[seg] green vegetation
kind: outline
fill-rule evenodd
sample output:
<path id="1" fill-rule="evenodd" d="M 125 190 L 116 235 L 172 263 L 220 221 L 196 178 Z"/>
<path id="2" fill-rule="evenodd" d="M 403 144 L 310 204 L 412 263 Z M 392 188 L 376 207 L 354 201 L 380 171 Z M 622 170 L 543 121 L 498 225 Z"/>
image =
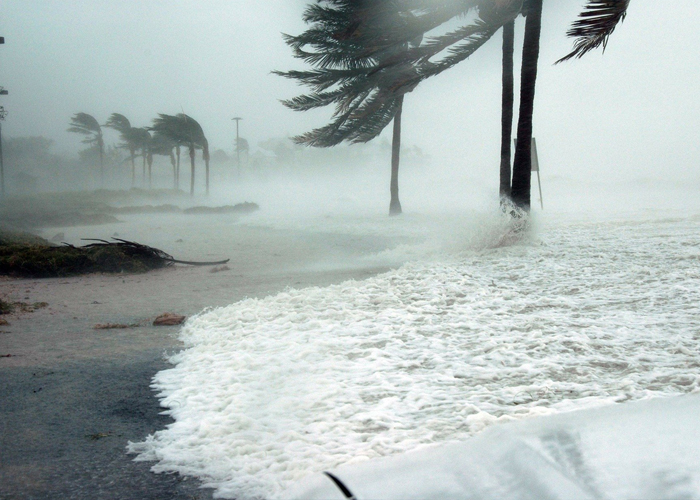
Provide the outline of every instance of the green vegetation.
<path id="1" fill-rule="evenodd" d="M 38 237 L 25 233 L 0 229 L 0 274 L 18 277 L 59 277 L 99 272 L 118 273 L 122 272 L 139 273 L 171 265 L 170 256 L 154 249 L 137 244 L 101 242 L 79 247 L 65 245 L 56 247 L 49 242 Z M 0 308 L 3 312 L 11 312 L 13 305 L 3 302 Z"/>
<path id="2" fill-rule="evenodd" d="M 117 245 L 107 245 L 96 247 L 82 247 L 14 244 L 0 246 L 0 275 L 7 275 L 21 277 L 55 277 L 85 274 L 99 272 L 118 273 L 123 272 L 140 273 L 170 265 L 167 261 L 157 257 L 131 251 L 129 248 Z"/>
<path id="3" fill-rule="evenodd" d="M 0 300 L 0 315 L 13 313 L 12 312 L 14 311 L 14 307 L 12 303 L 6 302 L 1 299 Z"/>

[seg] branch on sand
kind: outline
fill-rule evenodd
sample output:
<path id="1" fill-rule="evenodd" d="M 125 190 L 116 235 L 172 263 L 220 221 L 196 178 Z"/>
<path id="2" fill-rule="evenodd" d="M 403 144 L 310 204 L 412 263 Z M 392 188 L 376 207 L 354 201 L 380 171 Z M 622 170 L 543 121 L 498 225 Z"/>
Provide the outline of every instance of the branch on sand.
<path id="1" fill-rule="evenodd" d="M 27 277 L 52 277 L 76 275 L 98 272 L 117 273 L 140 273 L 177 264 L 204 266 L 213 266 L 225 264 L 229 259 L 212 262 L 182 261 L 174 258 L 162 250 L 131 241 L 114 238 L 114 242 L 98 239 L 85 239 L 94 242 L 80 247 L 65 243 L 61 246 L 35 245 L 10 245 L 0 246 L 0 274 Z"/>

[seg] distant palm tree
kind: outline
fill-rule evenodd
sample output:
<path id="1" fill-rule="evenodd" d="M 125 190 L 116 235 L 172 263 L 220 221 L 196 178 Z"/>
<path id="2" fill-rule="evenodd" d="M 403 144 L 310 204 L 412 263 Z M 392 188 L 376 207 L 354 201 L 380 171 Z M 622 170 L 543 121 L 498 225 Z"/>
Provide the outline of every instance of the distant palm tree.
<path id="1" fill-rule="evenodd" d="M 203 132 L 202 128 L 198 122 L 184 113 L 175 115 L 159 114 L 158 118 L 154 119 L 151 129 L 156 133 L 165 136 L 175 143 L 188 147 L 191 163 L 191 173 L 190 194 L 194 195 L 195 173 L 195 157 L 196 149 L 202 149 L 206 168 L 206 193 L 209 194 L 209 164 L 210 158 L 208 141 Z"/>
<path id="2" fill-rule="evenodd" d="M 82 112 L 78 112 L 71 119 L 70 126 L 67 130 L 70 132 L 78 133 L 86 136 L 82 143 L 90 144 L 97 147 L 99 151 L 100 159 L 101 186 L 104 186 L 104 141 L 101 127 L 98 121 L 92 116 Z"/>
<path id="3" fill-rule="evenodd" d="M 132 187 L 135 187 L 135 165 L 136 149 L 138 148 L 139 134 L 138 130 L 131 126 L 130 122 L 124 115 L 117 113 L 112 113 L 104 125 L 106 127 L 111 128 L 119 132 L 121 140 L 123 141 L 122 147 L 129 150 L 132 169 Z"/>

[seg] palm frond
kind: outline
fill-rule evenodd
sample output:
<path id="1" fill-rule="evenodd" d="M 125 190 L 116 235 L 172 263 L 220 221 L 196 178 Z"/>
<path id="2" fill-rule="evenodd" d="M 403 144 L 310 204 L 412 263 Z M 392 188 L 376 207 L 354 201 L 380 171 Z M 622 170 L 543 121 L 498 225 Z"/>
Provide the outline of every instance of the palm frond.
<path id="1" fill-rule="evenodd" d="M 127 133 L 132 128 L 129 120 L 124 115 L 117 113 L 112 113 L 104 125 L 106 127 L 111 128 L 121 133 Z"/>
<path id="2" fill-rule="evenodd" d="M 86 113 L 80 112 L 72 116 L 68 131 L 79 133 L 86 135 L 93 134 L 101 134 L 101 127 L 98 121 L 92 116 Z"/>
<path id="3" fill-rule="evenodd" d="M 573 51 L 556 62 L 557 64 L 575 58 L 580 58 L 589 52 L 602 46 L 605 51 L 609 37 L 618 25 L 625 19 L 630 0 L 588 0 L 588 4 L 567 33 L 569 37 L 576 38 Z"/>

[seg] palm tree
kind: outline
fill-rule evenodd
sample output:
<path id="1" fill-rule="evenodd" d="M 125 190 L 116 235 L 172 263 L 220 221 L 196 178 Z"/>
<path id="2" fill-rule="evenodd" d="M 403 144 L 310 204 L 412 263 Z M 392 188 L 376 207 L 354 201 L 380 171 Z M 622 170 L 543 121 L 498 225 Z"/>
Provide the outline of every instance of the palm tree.
<path id="1" fill-rule="evenodd" d="M 531 158 L 531 149 L 533 129 L 533 121 L 534 103 L 539 55 L 543 0 L 529 0 L 526 9 L 526 20 L 521 71 L 520 107 L 517 131 L 517 137 L 511 187 L 511 199 L 516 206 L 526 211 L 530 210 L 531 174 L 532 167 Z"/>
<path id="2" fill-rule="evenodd" d="M 400 157 L 401 119 L 404 95 L 410 88 L 396 94 L 383 83 L 384 76 L 381 70 L 370 72 L 366 70 L 376 64 L 383 64 L 396 58 L 396 52 L 405 52 L 409 46 L 419 46 L 422 35 L 393 46 L 389 38 L 376 35 L 381 31 L 405 33 L 413 17 L 411 13 L 402 11 L 400 2 L 389 0 L 372 0 L 364 3 L 348 0 L 326 0 L 325 5 L 311 4 L 304 13 L 304 20 L 312 26 L 300 36 L 285 36 L 296 57 L 311 63 L 314 69 L 310 71 L 274 72 L 279 75 L 296 80 L 311 87 L 313 93 L 282 102 L 288 107 L 299 112 L 335 104 L 336 110 L 330 124 L 294 138 L 297 143 L 319 147 L 332 147 L 346 140 L 352 143 L 366 142 L 376 137 L 393 119 L 390 195 L 390 215 L 399 215 L 402 211 L 399 199 L 398 176 Z M 410 74 L 414 71 L 412 64 L 399 64 L 400 71 Z M 306 51 L 308 45 L 314 52 Z"/>
<path id="3" fill-rule="evenodd" d="M 511 194 L 511 198 L 516 205 L 526 211 L 530 210 L 532 124 L 539 52 L 543 0 L 529 0 L 526 6 L 526 18 L 521 79 L 520 112 L 519 117 Z M 605 49 L 609 37 L 620 22 L 624 20 L 630 0 L 588 0 L 584 10 L 567 34 L 571 37 L 577 38 L 573 51 L 557 62 L 561 62 L 574 58 L 578 58 L 601 46 Z"/>
<path id="4" fill-rule="evenodd" d="M 468 13 L 477 7 L 481 13 L 478 20 L 443 35 L 431 38 L 425 44 L 409 50 L 403 57 L 395 58 L 381 64 L 370 65 L 365 71 L 370 74 L 384 71 L 396 95 L 406 88 L 412 88 L 425 79 L 441 73 L 469 57 L 504 26 L 504 59 L 501 166 L 501 194 L 510 192 L 511 200 L 522 209 L 529 212 L 530 197 L 532 123 L 538 64 L 543 0 L 446 0 L 430 4 L 430 0 L 406 0 L 419 14 L 412 26 L 411 36 Z M 630 0 L 589 0 L 585 8 L 567 35 L 576 38 L 574 50 L 558 62 L 581 56 L 601 46 L 605 48 L 609 36 L 625 17 Z M 510 68 L 511 34 L 509 25 L 520 12 L 526 17 L 521 74 L 520 106 L 517 130 L 517 140 L 511 182 L 509 186 L 510 138 L 512 120 L 510 91 Z M 417 70 L 413 76 L 408 76 L 400 70 L 406 62 L 415 62 Z M 398 47 L 404 42 L 402 38 L 390 32 L 388 43 Z"/>
<path id="5" fill-rule="evenodd" d="M 138 146 L 139 132 L 131 126 L 130 122 L 124 115 L 117 113 L 112 113 L 104 125 L 119 132 L 121 140 L 123 141 L 122 147 L 129 150 L 132 169 L 132 187 L 135 187 L 135 164 L 136 150 Z"/>
<path id="6" fill-rule="evenodd" d="M 71 118 L 70 127 L 66 130 L 87 136 L 81 142 L 95 146 L 99 149 L 100 161 L 101 186 L 104 186 L 104 142 L 101 127 L 98 121 L 92 116 L 82 112 L 78 112 Z"/>
<path id="7" fill-rule="evenodd" d="M 209 162 L 210 158 L 208 142 L 199 123 L 196 120 L 183 113 L 175 115 L 159 114 L 158 118 L 154 119 L 151 129 L 156 133 L 165 136 L 176 144 L 182 145 L 188 147 L 191 163 L 191 173 L 190 194 L 194 195 L 195 173 L 195 157 L 196 149 L 202 149 L 206 168 L 206 193 L 209 194 Z"/>

